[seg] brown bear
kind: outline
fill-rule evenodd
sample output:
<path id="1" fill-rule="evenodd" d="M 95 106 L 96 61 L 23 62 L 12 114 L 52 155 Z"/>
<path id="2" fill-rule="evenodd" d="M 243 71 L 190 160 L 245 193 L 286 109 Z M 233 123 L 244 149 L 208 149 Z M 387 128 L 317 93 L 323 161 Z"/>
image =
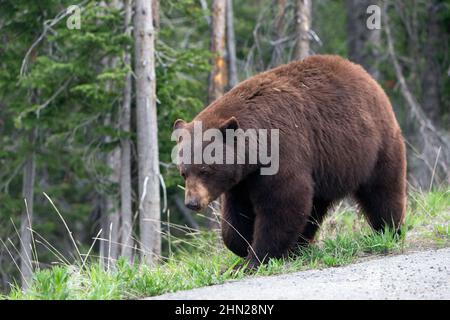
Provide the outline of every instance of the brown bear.
<path id="1" fill-rule="evenodd" d="M 362 67 L 338 56 L 326 55 L 314 55 L 303 60 L 289 63 L 259 74 L 241 83 L 208 106 L 189 123 L 179 119 L 175 122 L 174 129 L 182 129 L 192 132 L 195 121 L 201 122 L 203 131 L 214 127 L 225 133 L 225 129 L 279 129 L 279 168 L 277 174 L 265 175 L 260 174 L 261 163 L 228 164 L 212 163 L 179 164 L 179 169 L 186 182 L 185 196 L 186 205 L 193 210 L 201 210 L 220 196 L 223 241 L 232 252 L 248 259 L 251 266 L 257 265 L 268 258 L 284 256 L 299 244 L 304 245 L 311 241 L 332 204 L 346 196 L 354 196 L 373 230 L 382 231 L 386 225 L 398 231 L 404 217 L 406 202 L 406 162 L 404 141 L 389 100 L 382 88 Z M 209 143 L 203 141 L 199 146 L 203 151 Z"/>

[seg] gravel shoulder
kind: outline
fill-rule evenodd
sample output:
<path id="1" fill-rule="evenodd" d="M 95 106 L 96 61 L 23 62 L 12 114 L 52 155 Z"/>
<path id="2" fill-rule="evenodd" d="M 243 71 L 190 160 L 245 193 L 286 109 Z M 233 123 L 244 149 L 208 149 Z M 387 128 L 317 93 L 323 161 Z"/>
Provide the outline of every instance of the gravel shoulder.
<path id="1" fill-rule="evenodd" d="M 450 248 L 392 256 L 388 256 L 346 266 L 319 270 L 313 270 L 274 276 L 249 278 L 244 280 L 179 292 L 148 298 L 149 299 L 170 299 L 209 300 L 213 299 L 240 300 L 252 299 L 256 300 L 273 299 L 450 299 Z"/>

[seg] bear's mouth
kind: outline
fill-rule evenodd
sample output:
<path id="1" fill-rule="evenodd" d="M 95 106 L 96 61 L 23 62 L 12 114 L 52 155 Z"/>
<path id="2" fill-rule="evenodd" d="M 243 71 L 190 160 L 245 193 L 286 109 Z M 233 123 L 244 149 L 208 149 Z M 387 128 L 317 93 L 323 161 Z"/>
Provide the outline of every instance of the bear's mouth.
<path id="1" fill-rule="evenodd" d="M 185 195 L 185 206 L 190 209 L 194 211 L 202 211 L 206 209 L 211 201 L 211 195 L 209 191 L 206 187 L 201 181 L 197 180 L 191 180 L 186 184 Z"/>
<path id="2" fill-rule="evenodd" d="M 202 211 L 206 210 L 209 205 L 209 204 L 213 201 L 208 198 L 200 198 L 192 197 L 194 198 L 189 197 L 191 198 L 185 198 L 185 206 L 189 209 L 195 211 Z"/>
<path id="3" fill-rule="evenodd" d="M 189 202 L 185 204 L 188 209 L 195 211 L 199 211 L 203 210 L 202 206 L 200 204 L 191 202 Z"/>

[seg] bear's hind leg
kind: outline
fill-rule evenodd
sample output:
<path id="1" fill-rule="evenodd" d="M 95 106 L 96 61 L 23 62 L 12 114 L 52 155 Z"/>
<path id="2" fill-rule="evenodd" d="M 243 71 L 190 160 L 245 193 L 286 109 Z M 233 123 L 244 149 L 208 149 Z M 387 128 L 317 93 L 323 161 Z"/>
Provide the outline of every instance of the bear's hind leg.
<path id="1" fill-rule="evenodd" d="M 356 198 L 372 228 L 377 231 L 382 231 L 386 226 L 398 232 L 403 221 L 406 209 L 406 172 L 405 163 L 402 159 L 401 148 L 399 148 L 394 151 L 399 153 L 390 156 L 382 155 L 379 160 L 369 182 L 359 188 L 355 194 Z"/>

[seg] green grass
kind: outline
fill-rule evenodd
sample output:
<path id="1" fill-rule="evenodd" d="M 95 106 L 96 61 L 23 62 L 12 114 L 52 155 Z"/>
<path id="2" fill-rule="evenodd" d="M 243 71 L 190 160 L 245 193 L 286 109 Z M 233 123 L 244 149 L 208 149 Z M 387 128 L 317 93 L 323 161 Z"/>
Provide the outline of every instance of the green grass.
<path id="1" fill-rule="evenodd" d="M 341 203 L 325 221 L 314 245 L 298 250 L 297 255 L 284 259 L 273 259 L 249 275 L 243 268 L 237 272 L 232 268 L 243 260 L 235 256 L 222 245 L 216 234 L 203 232 L 189 235 L 187 239 L 172 239 L 171 243 L 178 248 L 173 255 L 152 268 L 137 263 L 132 265 L 120 259 L 108 272 L 94 258 L 81 269 L 81 262 L 73 265 L 59 265 L 48 269 L 35 272 L 29 288 L 25 293 L 18 285 L 13 285 L 9 294 L 2 298 L 9 299 L 133 299 L 204 286 L 222 283 L 229 280 L 235 280 L 250 276 L 272 275 L 316 268 L 334 267 L 349 264 L 358 260 L 379 255 L 394 254 L 412 250 L 450 246 L 450 190 L 436 190 L 428 193 L 415 192 L 410 194 L 407 214 L 400 238 L 388 229 L 383 233 L 373 233 L 362 217 L 356 213 L 356 209 L 349 204 Z"/>

